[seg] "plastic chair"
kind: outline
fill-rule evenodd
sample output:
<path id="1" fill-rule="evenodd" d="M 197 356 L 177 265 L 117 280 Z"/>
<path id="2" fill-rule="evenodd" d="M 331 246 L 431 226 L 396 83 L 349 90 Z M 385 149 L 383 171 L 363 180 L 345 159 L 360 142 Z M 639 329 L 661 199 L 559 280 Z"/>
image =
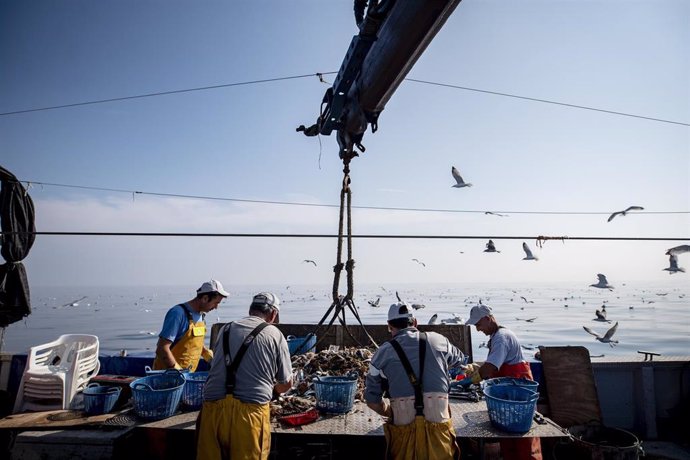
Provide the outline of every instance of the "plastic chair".
<path id="1" fill-rule="evenodd" d="M 100 369 L 100 363 L 98 359 L 99 347 L 98 337 L 93 335 L 77 334 L 66 334 L 61 336 L 55 341 L 30 348 L 26 366 L 20 383 L 14 408 L 14 413 L 30 410 L 34 411 L 68 409 L 77 393 L 85 388 L 91 378 L 96 375 Z"/>

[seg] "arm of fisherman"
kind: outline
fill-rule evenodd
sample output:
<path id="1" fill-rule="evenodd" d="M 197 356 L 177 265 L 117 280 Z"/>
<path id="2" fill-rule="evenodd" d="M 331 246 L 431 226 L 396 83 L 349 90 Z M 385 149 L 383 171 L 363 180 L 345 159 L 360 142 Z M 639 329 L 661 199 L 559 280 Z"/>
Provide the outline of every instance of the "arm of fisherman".
<path id="1" fill-rule="evenodd" d="M 284 337 L 280 334 L 278 345 L 277 360 L 277 366 L 276 383 L 274 386 L 274 392 L 280 394 L 285 392 L 292 388 L 292 373 L 293 375 L 291 360 L 287 343 Z"/>
<path id="2" fill-rule="evenodd" d="M 181 369 L 181 368 L 176 361 L 171 351 L 172 341 L 160 337 L 157 343 L 156 352 L 156 356 L 162 361 L 166 368 L 170 368 Z"/>
<path id="3" fill-rule="evenodd" d="M 214 354 L 212 350 L 204 346 L 201 353 L 201 356 L 206 362 L 211 363 L 213 359 Z"/>
<path id="4" fill-rule="evenodd" d="M 365 400 L 368 407 L 375 412 L 385 417 L 392 417 L 392 411 L 389 402 L 383 398 L 383 385 L 382 383 L 385 376 L 373 363 L 377 361 L 375 355 L 370 363 L 366 377 L 365 390 Z"/>

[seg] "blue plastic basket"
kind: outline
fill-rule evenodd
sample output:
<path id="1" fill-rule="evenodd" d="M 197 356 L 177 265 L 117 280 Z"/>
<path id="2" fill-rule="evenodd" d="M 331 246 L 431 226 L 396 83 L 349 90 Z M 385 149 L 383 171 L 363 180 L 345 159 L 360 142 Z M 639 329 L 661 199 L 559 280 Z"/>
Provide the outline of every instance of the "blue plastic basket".
<path id="1" fill-rule="evenodd" d="M 120 395 L 121 391 L 121 387 L 107 386 L 102 386 L 96 383 L 90 383 L 83 391 L 84 411 L 89 415 L 98 415 L 107 413 L 112 410 Z"/>
<path id="2" fill-rule="evenodd" d="M 129 385 L 132 391 L 135 413 L 142 418 L 156 420 L 172 416 L 175 412 L 180 402 L 185 383 L 185 380 L 182 373 L 176 370 L 168 370 L 163 373 L 152 375 L 135 380 Z"/>
<path id="3" fill-rule="evenodd" d="M 317 339 L 316 334 L 311 333 L 304 337 L 296 337 L 291 335 L 287 336 L 287 340 L 289 351 L 291 356 L 297 354 L 303 354 L 309 352 L 314 352 Z"/>
<path id="4" fill-rule="evenodd" d="M 352 409 L 357 388 L 357 376 L 329 376 L 327 377 L 317 377 L 313 379 L 314 388 L 316 395 L 316 407 L 323 412 L 336 413 L 344 413 L 348 412 Z"/>
<path id="5" fill-rule="evenodd" d="M 483 387 L 486 388 L 487 386 L 498 385 L 515 385 L 524 387 L 536 392 L 538 389 L 538 382 L 530 380 L 523 378 L 501 377 L 490 379 L 483 381 Z"/>
<path id="6" fill-rule="evenodd" d="M 184 373 L 185 383 L 181 400 L 185 409 L 192 410 L 196 410 L 200 409 L 203 403 L 203 392 L 206 381 L 208 377 L 208 371 L 202 371 L 204 372 Z"/>
<path id="7" fill-rule="evenodd" d="M 497 428 L 508 432 L 523 433 L 529 431 L 535 411 L 539 394 L 536 392 L 526 387 L 513 384 L 485 385 L 484 393 L 491 423 Z"/>

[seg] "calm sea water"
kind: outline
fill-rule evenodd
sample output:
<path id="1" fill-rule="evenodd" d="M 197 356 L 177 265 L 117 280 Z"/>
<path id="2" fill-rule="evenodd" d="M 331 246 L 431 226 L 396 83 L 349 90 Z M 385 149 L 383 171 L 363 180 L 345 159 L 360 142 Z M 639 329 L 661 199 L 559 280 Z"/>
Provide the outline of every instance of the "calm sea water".
<path id="1" fill-rule="evenodd" d="M 396 290 L 404 301 L 426 305 L 417 311 L 418 322 L 425 325 L 435 312 L 439 319 L 467 318 L 471 307 L 480 300 L 491 306 L 500 323 L 516 332 L 529 359 L 535 353 L 530 347 L 576 345 L 587 346 L 591 355 L 620 356 L 635 356 L 638 350 L 652 351 L 668 356 L 686 356 L 690 354 L 690 287 L 684 279 L 645 285 L 630 283 L 617 287 L 612 291 L 580 286 L 557 284 L 531 285 L 460 284 L 448 285 L 357 286 L 355 301 L 364 324 L 385 324 L 388 306 L 396 300 Z M 33 313 L 24 320 L 11 325 L 6 329 L 2 352 L 26 353 L 31 346 L 51 341 L 64 333 L 86 333 L 98 335 L 102 354 L 113 355 L 124 349 L 131 355 L 152 355 L 165 312 L 173 305 L 192 298 L 192 291 L 175 287 L 33 287 L 31 292 Z M 278 294 L 282 301 L 281 323 L 318 323 L 331 303 L 330 286 L 230 286 L 231 297 L 207 316 L 207 325 L 235 320 L 246 315 L 252 295 L 264 289 Z M 616 322 L 620 323 L 615 336 L 620 342 L 616 347 L 601 343 L 582 329 L 585 325 L 602 335 Z M 487 337 L 472 328 L 473 355 L 477 361 L 485 358 Z M 594 320 L 595 312 L 605 304 L 611 324 Z M 379 308 L 369 306 L 368 301 L 375 301 L 379 297 Z M 351 316 L 348 322 L 356 323 Z"/>

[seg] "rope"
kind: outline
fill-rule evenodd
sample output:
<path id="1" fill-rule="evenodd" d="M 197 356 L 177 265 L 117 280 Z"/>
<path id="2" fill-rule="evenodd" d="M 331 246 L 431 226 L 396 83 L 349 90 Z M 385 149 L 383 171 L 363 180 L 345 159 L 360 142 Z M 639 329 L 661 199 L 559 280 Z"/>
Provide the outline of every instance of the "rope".
<path id="1" fill-rule="evenodd" d="M 343 177 L 340 195 L 340 201 L 337 251 L 336 262 L 334 266 L 334 277 L 332 289 L 332 303 L 315 328 L 314 333 L 317 337 L 321 335 L 316 344 L 316 348 L 325 339 L 328 332 L 337 318 L 351 339 L 360 346 L 364 346 L 360 342 L 352 333 L 347 325 L 345 307 L 349 309 L 362 327 L 373 346 L 378 349 L 378 344 L 371 336 L 362 322 L 353 299 L 354 293 L 354 260 L 352 256 L 352 225 L 350 175 L 349 164 L 354 155 L 350 156 L 345 155 L 343 159 L 344 166 L 343 171 Z M 342 261 L 343 248 L 345 216 L 347 211 L 347 261 L 344 265 Z M 345 297 L 339 294 L 340 277 L 344 267 L 346 271 L 347 291 Z M 323 334 L 317 333 L 332 311 L 332 316 Z"/>

